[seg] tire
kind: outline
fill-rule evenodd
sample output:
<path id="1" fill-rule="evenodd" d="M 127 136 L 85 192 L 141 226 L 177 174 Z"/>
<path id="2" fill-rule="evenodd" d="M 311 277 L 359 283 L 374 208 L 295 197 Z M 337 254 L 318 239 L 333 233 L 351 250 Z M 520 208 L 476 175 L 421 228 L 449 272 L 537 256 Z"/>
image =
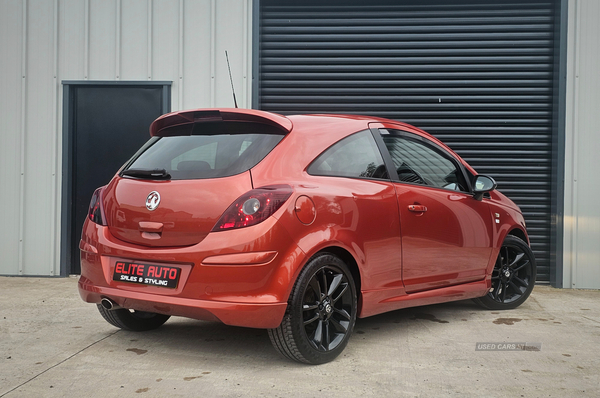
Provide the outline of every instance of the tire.
<path id="1" fill-rule="evenodd" d="M 332 254 L 324 253 L 312 258 L 301 272 L 292 290 L 285 315 L 279 327 L 268 331 L 272 344 L 283 356 L 296 361 L 309 364 L 320 364 L 332 361 L 344 350 L 352 333 L 355 324 L 357 313 L 357 300 L 355 284 L 349 269 L 343 261 Z"/>
<path id="2" fill-rule="evenodd" d="M 146 331 L 156 329 L 165 323 L 170 317 L 169 315 L 158 314 L 150 312 L 137 311 L 126 309 L 121 309 L 109 310 L 105 308 L 100 304 L 96 304 L 100 313 L 107 322 L 116 327 L 130 331 Z"/>
<path id="3" fill-rule="evenodd" d="M 480 298 L 474 299 L 475 302 L 486 309 L 497 310 L 513 309 L 516 308 L 526 301 L 532 291 L 535 284 L 536 274 L 536 264 L 534 255 L 529 246 L 522 240 L 516 236 L 508 235 L 505 239 L 500 250 L 496 263 L 492 272 L 492 286 L 487 294 Z"/>

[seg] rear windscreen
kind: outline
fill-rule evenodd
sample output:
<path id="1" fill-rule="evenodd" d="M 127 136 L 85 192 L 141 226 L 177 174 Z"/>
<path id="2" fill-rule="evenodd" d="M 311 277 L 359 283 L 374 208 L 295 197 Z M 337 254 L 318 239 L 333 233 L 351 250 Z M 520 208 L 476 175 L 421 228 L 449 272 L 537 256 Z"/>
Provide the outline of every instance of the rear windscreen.
<path id="1" fill-rule="evenodd" d="M 281 140 L 285 136 L 278 134 L 253 133 L 255 134 L 224 134 L 153 137 L 127 166 L 124 170 L 135 169 L 150 170 L 163 169 L 170 174 L 172 180 L 217 178 L 235 175 L 246 171 L 258 164 Z"/>

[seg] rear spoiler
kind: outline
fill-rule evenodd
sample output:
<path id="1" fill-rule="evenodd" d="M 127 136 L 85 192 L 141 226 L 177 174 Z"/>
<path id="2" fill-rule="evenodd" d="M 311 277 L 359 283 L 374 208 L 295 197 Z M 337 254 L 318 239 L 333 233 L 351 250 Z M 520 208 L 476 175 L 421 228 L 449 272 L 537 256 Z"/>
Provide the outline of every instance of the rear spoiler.
<path id="1" fill-rule="evenodd" d="M 181 111 L 171 113 L 163 115 L 156 119 L 150 126 L 150 136 L 159 136 L 180 135 L 182 129 L 201 123 L 210 123 L 233 122 L 260 124 L 268 126 L 272 129 L 279 130 L 279 134 L 288 134 L 292 129 L 292 122 L 284 116 L 259 110 L 226 108 L 222 109 L 201 109 Z M 189 131 L 193 131 L 190 127 Z"/>

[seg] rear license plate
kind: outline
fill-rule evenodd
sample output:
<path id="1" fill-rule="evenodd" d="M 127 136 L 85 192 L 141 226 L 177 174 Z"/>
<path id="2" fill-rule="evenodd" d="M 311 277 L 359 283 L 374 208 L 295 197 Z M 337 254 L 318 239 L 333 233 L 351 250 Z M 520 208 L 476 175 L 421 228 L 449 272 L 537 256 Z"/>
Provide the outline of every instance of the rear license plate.
<path id="1" fill-rule="evenodd" d="M 131 262 L 117 261 L 115 265 L 113 280 L 153 286 L 159 286 L 171 288 L 176 288 L 180 277 L 181 269 L 177 267 L 169 266 L 144 264 Z"/>

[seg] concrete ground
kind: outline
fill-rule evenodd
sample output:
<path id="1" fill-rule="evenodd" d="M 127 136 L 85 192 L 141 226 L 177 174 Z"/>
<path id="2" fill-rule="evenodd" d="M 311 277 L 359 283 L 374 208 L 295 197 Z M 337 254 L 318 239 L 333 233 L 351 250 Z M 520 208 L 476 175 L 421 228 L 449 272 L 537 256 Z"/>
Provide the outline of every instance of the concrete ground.
<path id="1" fill-rule="evenodd" d="M 141 333 L 121 331 L 106 323 L 93 305 L 85 303 L 78 296 L 75 278 L 0 278 L 0 397 L 282 397 L 402 397 L 569 397 L 600 397 L 600 291 L 563 290 L 537 286 L 528 301 L 518 309 L 506 312 L 486 311 L 468 301 L 407 309 L 359 320 L 346 350 L 333 363 L 317 366 L 302 365 L 285 360 L 272 348 L 266 331 L 225 326 L 219 323 L 173 318 L 158 330 Z M 539 350 L 493 351 L 476 350 L 477 343 L 525 343 L 530 347 L 542 346 Z"/>

